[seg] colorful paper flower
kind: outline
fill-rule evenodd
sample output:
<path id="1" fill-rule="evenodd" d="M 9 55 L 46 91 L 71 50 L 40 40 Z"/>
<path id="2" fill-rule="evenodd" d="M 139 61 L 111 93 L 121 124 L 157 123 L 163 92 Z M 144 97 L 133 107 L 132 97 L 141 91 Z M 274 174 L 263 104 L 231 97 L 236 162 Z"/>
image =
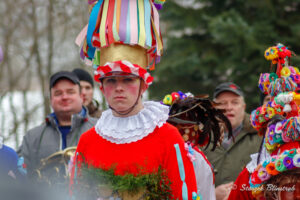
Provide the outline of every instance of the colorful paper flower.
<path id="1" fill-rule="evenodd" d="M 293 165 L 296 167 L 300 168 L 300 153 L 298 154 L 296 154 L 293 158 Z"/>
<path id="2" fill-rule="evenodd" d="M 268 180 L 271 176 L 264 167 L 260 167 L 260 169 L 258 171 L 258 176 L 261 180 L 261 181 L 265 182 L 264 181 Z"/>
<path id="3" fill-rule="evenodd" d="M 267 60 L 273 60 L 278 58 L 278 51 L 277 47 L 271 47 L 269 48 L 265 51 L 264 55 Z"/>
<path id="4" fill-rule="evenodd" d="M 169 94 L 165 96 L 163 100 L 163 104 L 168 105 L 172 105 L 173 99 L 171 95 Z"/>
<path id="5" fill-rule="evenodd" d="M 287 67 L 283 67 L 280 73 L 281 75 L 281 76 L 285 77 L 289 77 L 291 74 L 291 72 L 289 68 Z"/>
<path id="6" fill-rule="evenodd" d="M 271 162 L 266 166 L 266 172 L 267 170 L 268 174 L 273 175 L 277 175 L 279 173 L 276 169 L 275 167 L 275 163 Z"/>

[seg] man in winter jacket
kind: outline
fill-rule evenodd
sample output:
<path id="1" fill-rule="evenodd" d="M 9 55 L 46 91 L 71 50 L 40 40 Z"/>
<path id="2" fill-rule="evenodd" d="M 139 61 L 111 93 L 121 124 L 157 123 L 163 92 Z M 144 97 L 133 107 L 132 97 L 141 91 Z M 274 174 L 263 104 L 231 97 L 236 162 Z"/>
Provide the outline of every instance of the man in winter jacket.
<path id="1" fill-rule="evenodd" d="M 218 108 L 225 110 L 224 114 L 229 120 L 231 124 L 233 132 L 234 140 L 228 138 L 225 132 L 224 139 L 221 145 L 214 150 L 216 151 L 211 151 L 209 146 L 205 151 L 205 154 L 213 166 L 215 174 L 216 194 L 216 199 L 219 200 L 227 199 L 234 181 L 247 163 L 250 161 L 250 155 L 258 151 L 261 140 L 251 125 L 249 115 L 245 111 L 246 106 L 243 93 L 239 86 L 231 82 L 225 82 L 216 87 L 214 94 L 214 101 L 218 104 Z"/>
<path id="2" fill-rule="evenodd" d="M 24 161 L 27 167 L 27 174 L 31 179 L 35 174 L 36 170 L 40 165 L 41 160 L 46 158 L 56 152 L 63 150 L 68 147 L 77 146 L 78 141 L 82 133 L 86 132 L 88 130 L 96 123 L 96 119 L 89 117 L 88 110 L 83 106 L 83 102 L 79 79 L 73 72 L 61 71 L 52 75 L 50 79 L 50 96 L 51 106 L 54 112 L 47 116 L 45 123 L 30 130 L 27 133 L 24 137 L 22 144 L 19 150 L 19 154 L 24 157 Z"/>
<path id="3" fill-rule="evenodd" d="M 92 76 L 85 70 L 78 68 L 77 68 L 72 71 L 72 72 L 76 74 L 80 81 L 81 90 L 83 97 L 83 105 L 86 106 L 89 112 L 89 115 L 95 118 L 100 118 L 102 111 L 101 111 L 99 102 L 94 99 L 93 100 L 94 90 L 94 84 Z"/>

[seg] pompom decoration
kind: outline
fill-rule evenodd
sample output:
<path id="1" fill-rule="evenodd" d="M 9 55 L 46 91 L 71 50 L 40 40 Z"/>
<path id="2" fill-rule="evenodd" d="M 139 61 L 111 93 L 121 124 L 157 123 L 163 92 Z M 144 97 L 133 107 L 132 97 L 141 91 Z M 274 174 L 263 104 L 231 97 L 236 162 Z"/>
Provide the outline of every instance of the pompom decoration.
<path id="1" fill-rule="evenodd" d="M 286 170 L 287 169 L 284 164 L 283 161 L 283 159 L 278 159 L 277 161 L 276 159 L 275 166 L 275 167 L 278 172 L 282 172 Z"/>
<path id="2" fill-rule="evenodd" d="M 280 73 L 281 73 L 281 76 L 285 77 L 289 77 L 291 74 L 291 69 L 290 71 L 289 67 L 283 67 Z"/>
<path id="3" fill-rule="evenodd" d="M 157 10 L 161 10 L 163 6 L 160 4 L 154 3 L 154 4 L 157 9 Z"/>
<path id="4" fill-rule="evenodd" d="M 291 148 L 293 149 L 288 150 L 280 155 L 281 156 L 273 156 L 271 160 L 269 160 L 265 161 L 263 165 L 258 165 L 257 167 L 251 175 L 249 181 L 252 192 L 252 194 L 256 196 L 260 194 L 263 190 L 257 193 L 257 189 L 263 185 L 261 184 L 263 184 L 273 176 L 275 176 L 280 173 L 285 171 L 290 170 L 297 168 L 300 168 L 300 154 L 299 149 Z"/>
<path id="5" fill-rule="evenodd" d="M 293 165 L 298 168 L 300 168 L 300 154 L 295 154 L 297 155 L 293 156 Z"/>
<path id="6" fill-rule="evenodd" d="M 173 99 L 171 95 L 169 94 L 170 95 L 166 95 L 163 100 L 163 104 L 168 105 L 172 105 Z"/>
<path id="7" fill-rule="evenodd" d="M 260 179 L 260 180 L 264 181 L 268 180 L 271 176 L 264 167 L 261 167 L 258 171 L 258 176 Z"/>
<path id="8" fill-rule="evenodd" d="M 286 75 L 290 75 L 288 76 L 283 76 L 279 77 L 274 73 L 267 74 L 269 73 L 267 73 L 261 74 L 259 81 L 259 87 L 261 91 L 265 94 L 270 94 L 271 96 L 275 96 L 283 92 L 295 91 L 298 87 L 297 84 L 299 81 L 299 74 L 292 74 L 288 68 L 285 68 L 283 73 Z M 296 80 L 297 82 L 294 81 Z"/>
<path id="9" fill-rule="evenodd" d="M 275 163 L 273 162 L 269 162 L 271 163 L 267 162 L 266 169 L 267 173 L 271 175 L 272 176 L 273 174 L 273 176 L 278 174 L 278 171 L 276 170 Z"/>
<path id="10" fill-rule="evenodd" d="M 180 99 L 183 99 L 187 97 L 189 95 L 187 94 L 186 94 L 180 91 L 178 91 L 179 96 L 180 94 Z"/>
<path id="11" fill-rule="evenodd" d="M 184 93 L 180 91 L 176 92 L 173 92 L 170 94 L 165 95 L 165 96 L 162 102 L 161 103 L 169 106 L 173 104 L 176 99 L 184 99 L 188 97 L 193 97 L 193 94 L 189 93 Z"/>
<path id="12" fill-rule="evenodd" d="M 268 103 L 252 111 L 250 117 L 251 125 L 259 132 L 263 131 L 266 126 L 267 126 L 267 122 L 271 119 L 276 115 L 282 115 L 284 114 L 283 110 L 284 106 L 284 104 L 282 105 L 278 103 L 275 101 L 269 101 Z"/>
<path id="13" fill-rule="evenodd" d="M 299 111 L 300 99 L 300 95 L 295 92 L 296 90 L 300 89 L 300 75 L 298 67 L 289 66 L 289 59 L 293 53 L 288 48 L 281 44 L 278 45 L 271 47 L 266 50 L 264 55 L 267 60 L 270 60 L 273 65 L 276 65 L 276 72 L 268 73 L 261 73 L 259 80 L 259 89 L 265 94 L 270 94 L 272 100 L 252 111 L 250 118 L 252 126 L 261 134 L 264 134 L 264 145 L 269 154 L 272 156 L 269 160 L 262 161 L 262 164 L 259 164 L 250 176 L 249 183 L 253 196 L 258 198 L 263 196 L 263 192 L 266 186 L 265 185 L 270 178 L 288 170 L 300 168 L 300 115 Z"/>
<path id="14" fill-rule="evenodd" d="M 271 47 L 266 50 L 264 55 L 267 60 L 271 60 L 273 64 L 277 64 L 276 73 L 267 73 L 261 74 L 259 81 L 259 87 L 261 91 L 265 94 L 269 94 L 274 97 L 282 92 L 296 91 L 298 85 L 296 84 L 300 83 L 300 76 L 298 68 L 290 66 L 288 66 L 288 58 L 291 58 L 292 53 L 287 47 L 279 43 L 278 45 Z"/>
<path id="15" fill-rule="evenodd" d="M 175 92 L 172 92 L 171 94 L 173 101 L 179 98 L 180 98 L 180 97 L 179 93 Z"/>
<path id="16" fill-rule="evenodd" d="M 285 119 L 274 124 L 270 124 L 267 129 L 265 135 L 265 146 L 268 152 L 272 153 L 275 150 L 279 148 L 283 144 L 295 141 L 300 141 L 300 117 L 292 117 L 288 119 Z"/>
<path id="17" fill-rule="evenodd" d="M 287 47 L 281 44 L 278 44 L 278 45 L 270 47 L 266 50 L 264 55 L 267 60 L 271 60 L 273 64 L 278 64 L 276 63 L 284 64 L 285 62 L 285 58 L 287 58 L 291 57 L 291 51 L 289 51 Z"/>
<path id="18" fill-rule="evenodd" d="M 283 159 L 283 163 L 286 168 L 286 169 L 290 169 L 294 168 L 293 161 L 294 160 L 290 157 L 286 157 Z"/>
<path id="19" fill-rule="evenodd" d="M 154 0 L 154 4 L 157 9 L 157 10 L 161 10 L 163 6 L 163 5 L 165 2 L 165 0 Z"/>
<path id="20" fill-rule="evenodd" d="M 272 60 L 270 61 L 278 59 L 278 51 L 277 47 L 272 47 L 268 48 L 265 52 L 264 55 L 267 60 Z M 274 64 L 276 64 L 275 62 Z"/>

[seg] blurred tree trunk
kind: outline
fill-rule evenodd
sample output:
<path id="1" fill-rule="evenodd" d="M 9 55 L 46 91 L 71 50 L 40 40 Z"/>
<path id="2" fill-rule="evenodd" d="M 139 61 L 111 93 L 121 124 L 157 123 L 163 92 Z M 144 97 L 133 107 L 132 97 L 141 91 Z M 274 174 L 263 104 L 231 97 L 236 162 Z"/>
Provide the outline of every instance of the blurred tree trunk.
<path id="1" fill-rule="evenodd" d="M 45 116 L 51 112 L 50 106 L 49 89 L 49 80 L 51 75 L 58 70 L 70 70 L 83 65 L 79 58 L 78 48 L 74 43 L 76 36 L 87 22 L 88 10 L 88 6 L 85 1 L 77 0 L 61 0 L 57 1 L 51 0 L 18 0 L 17 4 L 13 1 L 0 1 L 0 43 L 4 55 L 4 59 L 0 66 L 0 135 L 4 137 L 4 140 L 12 143 L 16 148 L 21 142 L 21 138 L 29 129 L 42 123 Z M 38 99 L 32 95 L 39 93 Z"/>
<path id="2" fill-rule="evenodd" d="M 53 52 L 52 54 L 53 48 L 52 25 L 51 13 L 52 11 L 52 2 L 53 1 L 49 0 L 48 16 L 47 25 L 48 39 L 47 41 L 49 46 L 48 51 L 47 70 L 44 70 L 45 68 L 42 62 L 40 54 L 39 45 L 39 37 L 37 16 L 36 9 L 36 5 L 34 1 L 35 0 L 30 0 L 32 8 L 32 12 L 31 19 L 33 23 L 33 29 L 34 43 L 33 47 L 36 60 L 37 64 L 38 79 L 39 79 L 43 96 L 44 108 L 44 117 L 48 114 L 50 113 L 50 105 L 48 91 L 47 83 L 50 76 L 52 65 L 52 58 Z"/>
<path id="3" fill-rule="evenodd" d="M 10 110 L 11 120 L 11 125 L 7 131 L 6 135 L 3 135 L 5 140 L 13 136 L 15 143 L 15 145 L 18 146 L 20 142 L 20 136 L 17 132 L 20 126 L 23 122 L 23 119 L 21 122 L 22 115 L 16 106 L 14 97 L 14 93 L 17 89 L 17 87 L 22 79 L 26 74 L 26 72 L 29 68 L 29 64 L 32 57 L 33 52 L 31 51 L 28 57 L 25 58 L 23 63 L 19 67 L 14 66 L 14 61 L 15 57 L 8 56 L 10 52 L 14 51 L 14 46 L 18 46 L 18 42 L 15 41 L 15 36 L 17 31 L 16 27 L 19 27 L 23 21 L 23 12 L 15 12 L 14 15 L 9 15 L 9 13 L 13 8 L 16 5 L 12 3 L 10 5 L 8 2 L 7 6 L 8 8 L 5 16 L 7 17 L 9 22 L 10 26 L 8 26 L 4 35 L 4 43 L 3 47 L 4 51 L 4 57 L 5 57 L 4 61 L 1 65 L 1 73 L 0 78 L 7 81 L 5 89 L 1 91 L 1 99 L 0 104 L 5 96 L 9 97 L 8 98 L 8 106 Z M 1 121 L 1 125 L 8 124 L 5 120 L 8 114 L 3 112 L 3 116 Z M 27 3 L 26 1 L 22 1 L 19 6 L 26 5 Z M 21 85 L 28 88 L 30 83 Z M 32 77 L 27 77 L 29 81 Z M 2 112 L 2 106 L 1 108 L 1 114 Z M 1 127 L 1 132 L 3 129 Z"/>
<path id="4" fill-rule="evenodd" d="M 47 29 L 48 31 L 48 47 L 49 45 L 48 52 L 47 69 L 47 73 L 46 75 L 48 83 L 52 73 L 53 59 L 54 44 L 53 33 L 53 0 L 48 0 L 49 3 L 47 11 L 48 19 Z M 48 98 L 44 98 L 44 102 L 45 112 L 46 115 L 50 113 L 50 96 L 43 95 L 47 97 Z M 47 90 L 50 88 L 48 87 L 45 89 Z M 50 94 L 50 91 L 49 92 Z"/>

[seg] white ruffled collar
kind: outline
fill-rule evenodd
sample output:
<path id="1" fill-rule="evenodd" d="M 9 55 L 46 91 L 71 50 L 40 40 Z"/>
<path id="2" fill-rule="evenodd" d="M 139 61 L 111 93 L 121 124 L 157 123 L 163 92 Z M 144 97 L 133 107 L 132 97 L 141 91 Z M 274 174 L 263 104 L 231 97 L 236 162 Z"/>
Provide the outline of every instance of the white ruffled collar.
<path id="1" fill-rule="evenodd" d="M 96 122 L 95 129 L 98 134 L 105 139 L 113 143 L 120 144 L 131 143 L 140 140 L 148 135 L 153 132 L 156 127 L 161 127 L 166 121 L 168 119 L 169 107 L 153 101 L 143 102 L 144 108 L 137 114 L 132 116 L 126 117 L 118 117 L 114 116 L 111 109 L 107 110 L 102 113 L 101 118 Z"/>
<path id="2" fill-rule="evenodd" d="M 255 153 L 250 155 L 251 159 L 251 161 L 247 164 L 246 168 L 248 169 L 249 173 L 251 173 L 256 169 L 257 165 L 257 161 L 259 153 Z M 264 146 L 261 152 L 260 158 L 260 162 L 258 163 L 262 163 L 266 160 L 270 160 L 271 158 L 270 154 L 266 151 L 265 147 Z"/>

